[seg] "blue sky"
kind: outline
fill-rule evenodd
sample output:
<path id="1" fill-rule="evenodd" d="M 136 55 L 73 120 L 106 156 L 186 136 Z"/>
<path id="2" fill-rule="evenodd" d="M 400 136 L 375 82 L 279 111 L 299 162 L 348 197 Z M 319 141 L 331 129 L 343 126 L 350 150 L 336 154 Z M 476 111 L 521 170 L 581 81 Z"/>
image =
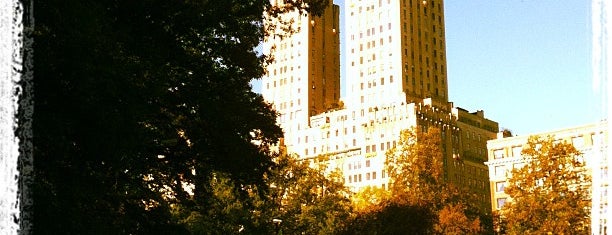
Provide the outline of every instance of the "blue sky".
<path id="1" fill-rule="evenodd" d="M 598 100 L 593 91 L 591 75 L 591 40 L 590 1 L 582 0 L 450 0 L 445 2 L 445 13 L 448 78 L 449 82 L 449 97 L 456 105 L 470 110 L 483 109 L 489 118 L 498 122 L 501 127 L 509 128 L 516 134 L 522 135 L 580 125 L 598 121 L 600 117 Z"/>
<path id="2" fill-rule="evenodd" d="M 450 100 L 457 106 L 471 111 L 484 110 L 486 117 L 498 122 L 501 127 L 511 129 L 515 134 L 523 135 L 581 125 L 598 121 L 602 117 L 598 97 L 593 93 L 591 74 L 591 41 L 590 0 L 446 0 L 445 7 L 447 62 Z M 343 0 L 333 0 L 341 6 L 341 20 L 343 17 Z M 254 89 L 259 91 L 259 85 L 255 84 Z"/>

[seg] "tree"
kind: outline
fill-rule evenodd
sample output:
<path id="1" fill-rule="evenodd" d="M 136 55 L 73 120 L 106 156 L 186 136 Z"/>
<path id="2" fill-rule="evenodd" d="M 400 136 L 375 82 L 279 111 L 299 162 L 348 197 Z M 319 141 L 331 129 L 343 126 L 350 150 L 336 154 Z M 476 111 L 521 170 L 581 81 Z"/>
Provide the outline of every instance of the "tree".
<path id="1" fill-rule="evenodd" d="M 389 200 L 390 196 L 390 192 L 383 188 L 370 186 L 366 186 L 361 190 L 353 195 L 351 198 L 355 211 L 363 213 L 366 213 L 370 211 L 375 211 L 379 206 L 383 204 L 383 202 Z"/>
<path id="2" fill-rule="evenodd" d="M 317 14 L 328 0 L 290 0 L 282 7 L 272 7 L 269 1 L 168 1 L 154 0 L 132 1 L 104 0 L 63 1 L 49 0 L 33 4 L 36 22 L 34 36 L 34 99 L 33 132 L 35 181 L 33 186 L 34 214 L 33 229 L 35 233 L 90 234 L 129 234 L 186 233 L 185 229 L 170 212 L 175 204 L 183 209 L 199 212 L 215 208 L 210 199 L 215 192 L 211 184 L 216 172 L 231 180 L 237 200 L 247 200 L 252 186 L 265 193 L 265 174 L 274 165 L 268 147 L 283 134 L 275 122 L 276 114 L 261 96 L 251 91 L 249 81 L 262 77 L 267 56 L 260 55 L 254 49 L 264 38 L 264 12 L 271 17 L 290 10 L 303 10 Z M 194 184 L 193 196 L 183 190 L 183 183 Z M 249 210 L 254 207 L 247 203 L 243 209 Z"/>
<path id="3" fill-rule="evenodd" d="M 403 204 L 390 200 L 385 200 L 375 206 L 369 207 L 370 210 L 364 211 L 358 211 L 351 220 L 349 224 L 341 234 L 361 235 L 378 234 L 386 235 L 403 234 L 429 234 L 433 233 L 433 228 L 435 221 L 435 215 L 429 208 L 408 204 Z"/>
<path id="4" fill-rule="evenodd" d="M 386 170 L 390 178 L 390 190 L 394 199 L 421 206 L 430 205 L 438 206 L 447 196 L 443 189 L 443 181 L 442 152 L 440 149 L 441 138 L 440 131 L 435 128 L 430 128 L 426 133 L 414 130 L 408 130 L 402 131 L 398 145 L 387 152 L 385 164 Z"/>
<path id="5" fill-rule="evenodd" d="M 455 204 L 451 204 L 447 205 L 441 209 L 438 213 L 438 222 L 435 226 L 435 231 L 440 234 L 476 234 L 482 232 L 482 228 L 479 218 L 471 219 L 467 217 L 466 213 L 467 207 L 462 203 Z"/>
<path id="6" fill-rule="evenodd" d="M 503 207 L 502 214 L 507 225 L 508 234 L 586 234 L 590 233 L 589 196 L 590 177 L 586 174 L 581 154 L 572 144 L 564 142 L 556 142 L 551 135 L 545 139 L 538 136 L 531 136 L 522 152 L 525 157 L 526 164 L 522 167 L 513 169 L 505 191 L 513 199 Z"/>
<path id="7" fill-rule="evenodd" d="M 436 232 L 446 234 L 480 233 L 484 231 L 479 218 L 483 216 L 479 213 L 477 207 L 470 199 L 469 194 L 444 181 L 442 177 L 444 169 L 442 165 L 441 136 L 440 130 L 436 128 L 430 128 L 425 132 L 410 130 L 402 131 L 398 146 L 387 151 L 386 168 L 390 177 L 392 200 L 399 205 L 406 205 L 417 206 L 430 211 L 432 226 L 425 230 L 429 233 Z"/>
<path id="8" fill-rule="evenodd" d="M 312 163 L 308 160 L 299 160 L 294 156 L 282 153 L 276 160 L 277 164 L 268 177 L 271 184 L 271 200 L 278 209 L 271 218 L 281 219 L 280 228 L 284 234 L 336 234 L 345 227 L 352 211 L 351 203 L 349 199 L 350 192 L 344 185 L 340 172 L 333 170 L 329 174 L 325 174 L 327 170 L 323 159 L 319 159 L 319 163 Z"/>

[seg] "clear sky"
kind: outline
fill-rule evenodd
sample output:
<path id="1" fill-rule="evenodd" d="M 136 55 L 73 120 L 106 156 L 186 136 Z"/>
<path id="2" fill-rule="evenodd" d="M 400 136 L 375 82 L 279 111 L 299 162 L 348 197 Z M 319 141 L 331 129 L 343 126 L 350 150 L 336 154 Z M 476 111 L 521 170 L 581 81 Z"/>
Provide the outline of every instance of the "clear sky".
<path id="1" fill-rule="evenodd" d="M 447 68 L 450 100 L 457 106 L 471 111 L 484 110 L 486 117 L 498 122 L 501 127 L 511 129 L 514 134 L 525 135 L 537 132 L 553 130 L 596 122 L 602 117 L 597 96 L 593 93 L 591 74 L 591 31 L 590 0 L 445 0 L 445 9 Z M 341 19 L 343 19 L 344 0 L 334 0 L 341 8 Z M 259 84 L 255 84 L 254 89 L 259 90 Z M 341 55 L 346 55 L 342 49 Z M 343 67 L 342 78 L 344 84 Z"/>
<path id="2" fill-rule="evenodd" d="M 501 127 L 509 128 L 516 134 L 522 135 L 580 125 L 598 121 L 601 117 L 597 96 L 593 93 L 591 74 L 591 43 L 590 0 L 447 0 L 445 6 L 447 61 L 450 99 L 458 106 L 470 110 L 483 109 L 487 117 L 498 122 Z"/>

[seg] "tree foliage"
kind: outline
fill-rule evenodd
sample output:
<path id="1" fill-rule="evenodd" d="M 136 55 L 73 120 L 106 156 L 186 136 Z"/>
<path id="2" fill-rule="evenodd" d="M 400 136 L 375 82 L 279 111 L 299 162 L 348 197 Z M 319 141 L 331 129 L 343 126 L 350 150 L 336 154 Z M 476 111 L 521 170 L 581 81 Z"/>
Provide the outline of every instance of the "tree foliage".
<path id="1" fill-rule="evenodd" d="M 293 155 L 282 154 L 276 159 L 278 164 L 270 174 L 271 192 L 272 201 L 281 209 L 274 214 L 274 218 L 283 220 L 279 227 L 284 234 L 335 234 L 346 226 L 352 212 L 351 203 L 349 199 L 350 191 L 344 186 L 340 172 L 333 170 L 328 174 L 325 163 L 312 163 L 308 160 L 299 160 Z"/>
<path id="2" fill-rule="evenodd" d="M 510 234 L 589 234 L 590 217 L 589 212 L 590 200 L 589 195 L 590 177 L 586 174 L 581 153 L 572 144 L 564 142 L 556 142 L 552 137 L 544 138 L 533 136 L 528 139 L 527 144 L 522 153 L 526 158 L 526 163 L 523 167 L 512 170 L 511 176 L 508 181 L 508 187 L 504 190 L 513 199 L 503 207 L 503 216 Z"/>
<path id="3" fill-rule="evenodd" d="M 444 189 L 443 179 L 442 152 L 440 149 L 441 139 L 440 130 L 432 128 L 425 133 L 413 130 L 406 130 L 402 132 L 398 145 L 394 148 L 388 150 L 385 165 L 388 174 L 390 178 L 390 190 L 395 200 L 399 200 L 422 206 L 438 204 L 448 197 Z"/>
<path id="4" fill-rule="evenodd" d="M 385 200 L 374 207 L 370 207 L 371 210 L 363 211 L 358 211 L 354 216 L 345 230 L 342 234 L 353 235 L 360 235 L 379 234 L 383 235 L 406 234 L 429 234 L 434 233 L 432 229 L 435 223 L 435 216 L 429 208 L 408 204 L 403 204 L 390 200 Z"/>
<path id="5" fill-rule="evenodd" d="M 180 205 L 183 211 L 204 212 L 216 208 L 211 196 L 218 192 L 211 184 L 216 173 L 228 178 L 238 201 L 249 199 L 249 188 L 257 188 L 264 194 L 266 185 L 264 177 L 274 164 L 267 147 L 283 134 L 275 122 L 276 114 L 260 95 L 252 92 L 249 82 L 263 75 L 266 58 L 254 50 L 264 37 L 264 12 L 271 16 L 290 10 L 319 11 L 327 0 L 291 0 L 283 7 L 271 7 L 270 1 L 172 1 L 146 0 L 140 1 L 94 0 L 72 1 L 49 0 L 35 3 L 33 12 L 36 20 L 34 36 L 34 119 L 33 126 L 36 181 L 33 186 L 34 212 L 34 229 L 35 233 L 68 234 L 162 234 L 186 232 L 170 211 L 173 205 Z M 183 190 L 183 183 L 194 184 L 193 197 Z M 240 210 L 251 210 L 254 206 L 246 202 Z"/>
<path id="6" fill-rule="evenodd" d="M 370 211 L 374 211 L 378 209 L 382 203 L 389 200 L 391 195 L 389 191 L 385 189 L 378 187 L 370 186 L 366 186 L 358 192 L 352 195 L 351 199 L 355 211 L 363 213 L 366 213 Z"/>
<path id="7" fill-rule="evenodd" d="M 401 133 L 400 140 L 397 146 L 387 151 L 386 170 L 390 178 L 390 195 L 381 197 L 380 193 L 365 191 L 360 194 L 365 202 L 371 201 L 380 203 L 366 203 L 366 207 L 361 207 L 354 219 L 347 234 L 441 234 L 476 234 L 484 232 L 480 217 L 482 216 L 465 192 L 444 181 L 443 174 L 441 143 L 441 132 L 435 128 L 430 128 L 426 133 L 414 130 L 406 130 Z M 366 197 L 374 195 L 374 199 Z"/>
<path id="8" fill-rule="evenodd" d="M 467 217 L 466 212 L 468 208 L 462 203 L 458 203 L 454 204 L 449 204 L 443 207 L 438 213 L 438 222 L 434 228 L 437 234 L 477 234 L 483 231 L 483 229 L 479 218 L 472 219 Z"/>

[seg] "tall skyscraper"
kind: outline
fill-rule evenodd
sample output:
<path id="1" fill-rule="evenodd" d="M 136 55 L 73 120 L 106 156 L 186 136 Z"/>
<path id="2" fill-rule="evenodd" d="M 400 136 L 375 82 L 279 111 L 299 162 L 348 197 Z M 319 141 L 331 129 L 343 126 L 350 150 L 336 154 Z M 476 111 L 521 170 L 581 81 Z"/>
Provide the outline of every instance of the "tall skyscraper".
<path id="1" fill-rule="evenodd" d="M 296 31 L 286 37 L 274 36 L 267 37 L 264 43 L 264 53 L 269 53 L 273 55 L 274 61 L 267 66 L 267 73 L 263 80 L 262 93 L 265 98 L 273 103 L 276 110 L 280 112 L 279 123 L 287 134 L 305 128 L 309 122 L 309 117 L 339 106 L 340 93 L 339 22 L 339 7 L 335 5 L 329 5 L 320 17 L 294 12 L 283 14 L 282 19 L 292 23 L 291 27 Z"/>
<path id="2" fill-rule="evenodd" d="M 380 0 L 376 1 L 348 0 L 345 3 L 346 26 L 345 35 L 346 48 L 348 56 L 346 68 L 347 82 L 347 104 L 351 106 L 376 106 L 384 103 L 403 102 L 413 103 L 426 98 L 431 98 L 435 102 L 444 105 L 448 100 L 448 88 L 446 72 L 446 65 L 443 4 L 442 0 Z"/>
<path id="3" fill-rule="evenodd" d="M 280 113 L 278 120 L 285 134 L 283 143 L 289 153 L 298 155 L 301 159 L 312 159 L 325 155 L 330 169 L 339 169 L 343 173 L 346 185 L 356 192 L 368 186 L 387 188 L 389 179 L 384 169 L 386 151 L 396 146 L 402 129 L 426 130 L 431 126 L 441 130 L 441 148 L 443 152 L 444 180 L 477 194 L 482 210 L 491 209 L 487 168 L 483 163 L 487 160 L 486 141 L 495 138 L 499 124 L 485 118 L 482 111 L 472 112 L 454 106 L 448 99 L 444 30 L 443 0 L 381 0 L 377 1 L 355 0 L 345 0 L 346 29 L 343 34 L 346 51 L 346 95 L 339 101 L 339 6 L 329 5 L 321 17 L 315 17 L 293 13 L 285 15 L 286 19 L 292 19 L 298 32 L 289 37 L 280 38 L 271 37 L 266 39 L 264 53 L 271 53 L 276 60 L 267 67 L 267 73 L 263 80 L 262 94 Z"/>

